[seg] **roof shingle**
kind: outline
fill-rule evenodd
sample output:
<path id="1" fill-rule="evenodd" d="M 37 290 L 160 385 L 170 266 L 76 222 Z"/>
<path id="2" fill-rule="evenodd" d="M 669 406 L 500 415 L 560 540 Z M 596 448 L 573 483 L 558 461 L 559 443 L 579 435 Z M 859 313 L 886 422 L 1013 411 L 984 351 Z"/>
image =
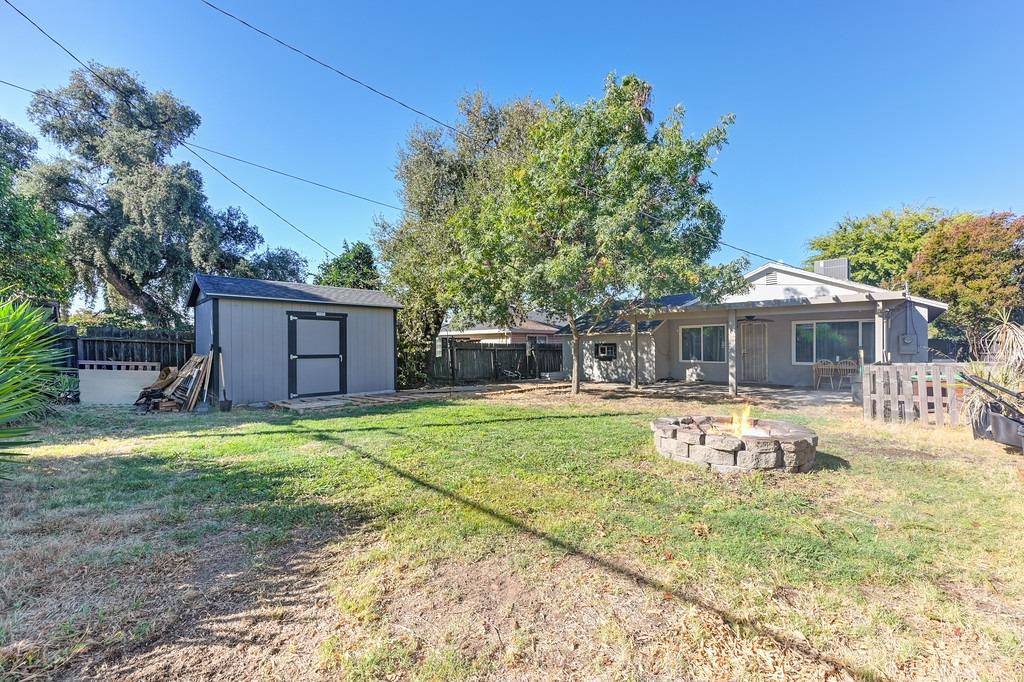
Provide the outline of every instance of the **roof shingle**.
<path id="1" fill-rule="evenodd" d="M 402 308 L 401 304 L 382 291 L 335 287 L 292 282 L 284 282 L 212 275 L 196 274 L 188 301 L 189 306 L 195 306 L 201 294 L 209 297 L 246 298 L 271 300 L 389 308 Z"/>

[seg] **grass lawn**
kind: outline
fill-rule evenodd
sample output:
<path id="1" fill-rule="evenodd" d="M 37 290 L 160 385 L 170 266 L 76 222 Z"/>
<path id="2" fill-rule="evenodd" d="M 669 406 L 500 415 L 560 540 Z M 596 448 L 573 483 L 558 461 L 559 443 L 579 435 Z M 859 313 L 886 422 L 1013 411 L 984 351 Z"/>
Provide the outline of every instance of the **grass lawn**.
<path id="1" fill-rule="evenodd" d="M 0 678 L 135 679 L 1024 679 L 1024 483 L 1020 457 L 958 431 L 864 425 L 853 408 L 826 407 L 754 414 L 805 422 L 820 433 L 818 465 L 809 475 L 719 475 L 657 457 L 647 423 L 656 415 L 728 412 L 728 408 L 637 399 L 599 400 L 540 393 L 297 416 L 249 409 L 205 417 L 76 409 L 47 420 L 29 460 L 0 485 Z"/>

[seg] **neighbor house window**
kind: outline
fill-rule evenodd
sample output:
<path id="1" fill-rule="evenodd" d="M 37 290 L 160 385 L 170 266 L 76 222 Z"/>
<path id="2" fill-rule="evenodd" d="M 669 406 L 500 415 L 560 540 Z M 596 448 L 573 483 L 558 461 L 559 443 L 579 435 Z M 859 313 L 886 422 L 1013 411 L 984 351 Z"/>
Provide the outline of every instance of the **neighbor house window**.
<path id="1" fill-rule="evenodd" d="M 595 343 L 594 348 L 594 355 L 599 360 L 607 361 L 615 359 L 617 356 L 617 343 Z"/>
<path id="2" fill-rule="evenodd" d="M 863 348 L 865 364 L 874 362 L 874 322 L 838 320 L 834 321 L 806 322 L 794 322 L 793 345 L 793 364 L 811 364 L 816 361 L 823 360 L 836 361 L 846 359 L 859 359 L 859 349 Z"/>
<path id="3" fill-rule="evenodd" d="M 545 344 L 549 341 L 547 336 L 527 336 L 527 342 L 533 344 Z"/>
<path id="4" fill-rule="evenodd" d="M 726 336 L 725 325 L 706 325 L 704 326 L 689 326 L 680 328 L 680 362 L 726 362 Z"/>

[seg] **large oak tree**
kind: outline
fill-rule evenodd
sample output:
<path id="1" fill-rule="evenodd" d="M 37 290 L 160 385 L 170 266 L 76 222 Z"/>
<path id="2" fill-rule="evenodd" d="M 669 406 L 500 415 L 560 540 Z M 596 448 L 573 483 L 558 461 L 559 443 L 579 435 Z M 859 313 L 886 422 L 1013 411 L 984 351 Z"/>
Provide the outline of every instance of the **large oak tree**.
<path id="1" fill-rule="evenodd" d="M 28 113 L 44 134 L 68 155 L 34 166 L 24 172 L 20 186 L 61 219 L 79 281 L 88 295 L 104 294 L 109 307 L 127 306 L 140 312 L 150 325 L 167 326 L 181 324 L 183 296 L 195 271 L 293 279 L 305 278 L 305 261 L 289 250 L 259 251 L 263 241 L 256 227 L 237 209 L 215 210 L 209 206 L 199 172 L 188 163 L 170 161 L 171 154 L 198 129 L 201 117 L 167 91 L 151 92 L 131 72 L 94 64 L 88 69 L 75 70 L 66 86 L 36 95 Z"/>

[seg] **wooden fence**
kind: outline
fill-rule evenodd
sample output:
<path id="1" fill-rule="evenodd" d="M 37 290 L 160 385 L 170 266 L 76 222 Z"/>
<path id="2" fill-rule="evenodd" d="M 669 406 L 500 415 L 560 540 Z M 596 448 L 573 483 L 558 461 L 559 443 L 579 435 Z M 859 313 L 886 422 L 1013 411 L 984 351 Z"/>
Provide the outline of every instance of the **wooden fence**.
<path id="1" fill-rule="evenodd" d="M 938 427 L 959 425 L 966 384 L 956 378 L 963 365 L 957 363 L 886 364 L 865 365 L 863 379 L 863 404 L 865 420 L 907 423 L 917 421 L 925 425 Z"/>
<path id="2" fill-rule="evenodd" d="M 537 378 L 541 373 L 562 371 L 562 346 L 557 344 L 492 344 L 469 342 L 450 342 L 442 339 L 434 353 L 428 372 L 429 380 L 436 383 L 468 383 L 486 381 L 504 381 L 515 380 L 515 376 L 509 376 L 506 372 L 516 373 L 523 378 Z"/>
<path id="3" fill-rule="evenodd" d="M 58 326 L 58 344 L 66 351 L 65 368 L 76 371 L 82 364 L 109 363 L 158 363 L 160 367 L 169 366 L 181 367 L 194 352 L 194 338 L 192 332 L 126 329 L 114 327 L 88 327 L 83 335 L 79 335 L 74 326 Z"/>

